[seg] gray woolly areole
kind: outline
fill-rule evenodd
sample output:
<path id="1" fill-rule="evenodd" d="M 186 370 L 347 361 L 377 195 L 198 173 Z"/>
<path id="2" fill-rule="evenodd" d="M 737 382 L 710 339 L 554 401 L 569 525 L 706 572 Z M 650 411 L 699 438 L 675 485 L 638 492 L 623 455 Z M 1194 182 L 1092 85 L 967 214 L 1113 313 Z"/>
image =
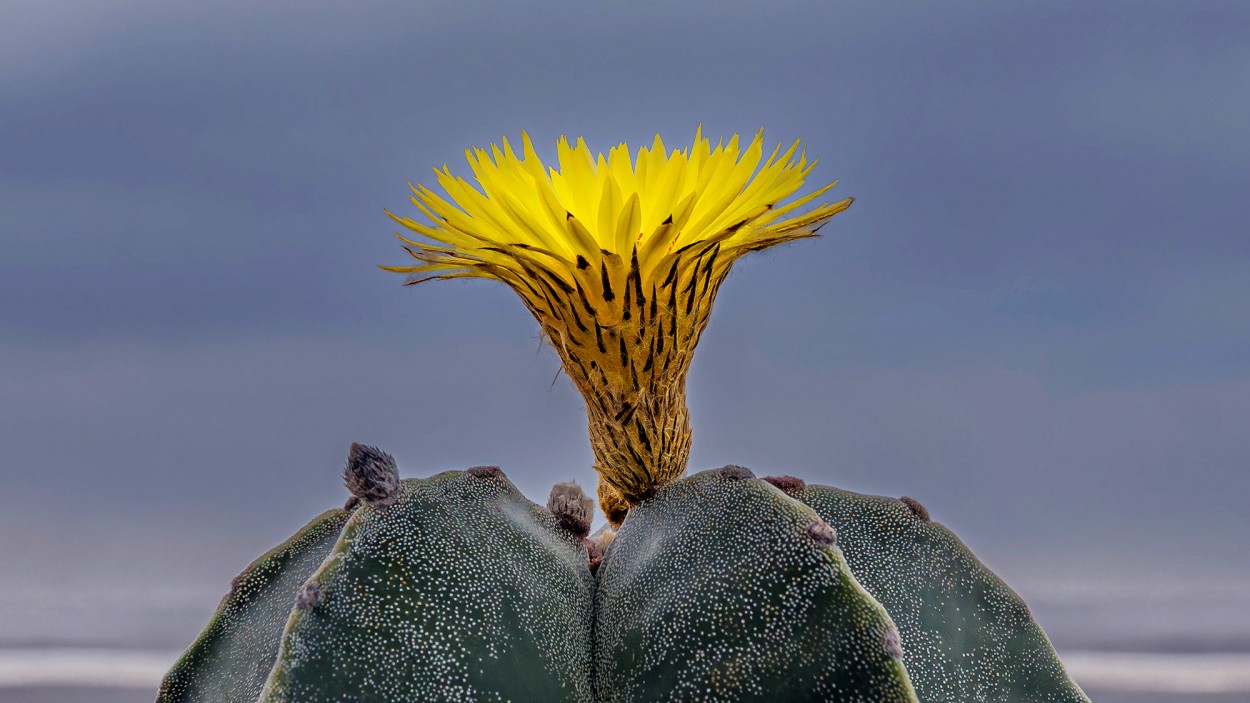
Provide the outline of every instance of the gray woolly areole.
<path id="1" fill-rule="evenodd" d="M 764 481 L 774 486 L 783 492 L 793 497 L 796 493 L 802 490 L 806 487 L 806 482 L 802 479 L 791 476 L 769 476 L 763 478 Z"/>
<path id="2" fill-rule="evenodd" d="M 713 470 L 709 472 L 721 478 L 729 480 L 739 480 L 756 479 L 755 473 L 745 467 L 734 465 L 727 465 L 721 468 Z"/>
<path id="3" fill-rule="evenodd" d="M 357 443 L 353 443 L 350 448 L 348 457 L 343 473 L 344 481 L 348 489 L 353 495 L 376 509 L 385 509 L 395 502 L 398 497 L 399 481 L 398 469 L 394 458 L 378 448 Z"/>
<path id="4" fill-rule="evenodd" d="M 898 500 L 908 507 L 913 514 L 922 521 L 929 522 L 931 519 L 929 511 L 917 500 L 907 496 L 903 496 Z"/>

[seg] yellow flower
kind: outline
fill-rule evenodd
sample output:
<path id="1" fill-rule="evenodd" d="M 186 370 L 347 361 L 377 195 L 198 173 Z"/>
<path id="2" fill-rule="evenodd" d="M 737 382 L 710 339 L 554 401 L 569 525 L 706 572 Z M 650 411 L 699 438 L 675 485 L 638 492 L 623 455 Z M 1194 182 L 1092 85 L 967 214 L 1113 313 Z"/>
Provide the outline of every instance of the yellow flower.
<path id="1" fill-rule="evenodd" d="M 764 163 L 762 131 L 742 150 L 738 135 L 713 147 L 699 130 L 690 149 L 667 151 L 658 134 L 650 148 L 639 148 L 634 159 L 625 143 L 595 156 L 580 138 L 575 147 L 562 137 L 557 146 L 559 169 L 545 167 L 524 132 L 519 157 L 505 137 L 501 147 L 465 150 L 477 187 L 444 167 L 434 173 L 450 200 L 423 186 L 413 186 L 413 203 L 430 219 L 431 225 L 391 214 L 398 223 L 425 239 L 400 238 L 417 264 L 382 268 L 411 275 L 408 284 L 434 279 L 475 277 L 501 280 L 520 295 L 561 357 L 565 370 L 586 399 L 592 445 L 601 479 L 600 500 L 610 518 L 618 522 L 627 507 L 686 471 L 691 432 L 684 397 L 685 376 L 697 341 L 705 327 L 719 286 L 742 254 L 814 235 L 821 226 L 852 203 L 850 198 L 800 211 L 835 185 L 786 202 L 803 184 L 816 162 L 808 162 L 796 142 L 782 154 L 778 146 Z"/>

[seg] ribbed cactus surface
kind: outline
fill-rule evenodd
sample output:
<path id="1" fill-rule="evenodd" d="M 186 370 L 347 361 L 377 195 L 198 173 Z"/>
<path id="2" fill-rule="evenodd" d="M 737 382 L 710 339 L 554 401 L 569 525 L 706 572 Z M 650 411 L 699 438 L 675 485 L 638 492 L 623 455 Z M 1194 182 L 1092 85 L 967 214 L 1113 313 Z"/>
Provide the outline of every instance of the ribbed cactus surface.
<path id="1" fill-rule="evenodd" d="M 289 539 L 253 562 L 233 581 L 231 590 L 222 600 L 217 612 L 199 637 L 184 653 L 162 681 L 157 703 L 251 703 L 257 699 L 272 668 L 278 651 L 282 632 L 303 583 L 314 573 L 331 550 L 350 514 L 349 510 L 330 510 L 320 515 Z"/>
<path id="2" fill-rule="evenodd" d="M 559 484 L 544 508 L 527 500 L 496 467 L 480 467 L 401 481 L 389 455 L 356 446 L 346 476 L 359 507 L 327 512 L 249 567 L 237 580 L 214 618 L 166 677 L 157 701 L 243 703 L 350 701 L 555 701 L 616 703 L 789 701 L 886 702 L 1089 703 L 1069 677 L 1023 602 L 915 501 L 861 495 L 787 478 L 759 480 L 746 468 L 726 467 L 668 483 L 633 506 L 611 540 L 586 541 L 590 502 L 575 484 Z"/>
<path id="3" fill-rule="evenodd" d="M 900 657 L 898 634 L 885 610 L 857 582 L 835 544 L 836 534 L 816 513 L 738 467 L 726 467 L 672 482 L 630 509 L 599 569 L 596 597 L 595 661 L 600 700 L 606 703 L 782 701 L 908 702 L 916 700 Z"/>
<path id="4" fill-rule="evenodd" d="M 975 557 L 951 531 L 931 519 L 927 510 L 916 500 L 865 495 L 824 486 L 805 485 L 801 480 L 786 477 L 768 480 L 807 505 L 837 530 L 845 558 L 861 583 L 884 605 L 900 629 L 907 668 L 920 699 L 928 703 L 974 701 L 988 703 L 1088 703 L 1088 698 L 1068 677 L 1055 651 L 1023 600 Z"/>
<path id="5" fill-rule="evenodd" d="M 380 510 L 366 505 L 349 521 L 327 559 L 303 587 L 304 596 L 288 622 L 277 661 L 260 701 L 314 703 L 334 701 L 592 701 L 590 666 L 593 584 L 582 539 L 559 526 L 554 515 L 525 499 L 496 467 L 478 468 L 401 481 L 394 503 Z"/>

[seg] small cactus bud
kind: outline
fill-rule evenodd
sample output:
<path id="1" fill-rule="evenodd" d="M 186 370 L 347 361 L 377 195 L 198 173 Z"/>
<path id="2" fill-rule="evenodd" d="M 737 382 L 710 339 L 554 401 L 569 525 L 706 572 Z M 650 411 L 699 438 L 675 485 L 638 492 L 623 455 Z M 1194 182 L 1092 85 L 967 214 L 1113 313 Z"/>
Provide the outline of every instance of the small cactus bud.
<path id="1" fill-rule="evenodd" d="M 546 507 L 555 517 L 560 527 L 578 538 L 584 538 L 589 534 L 594 503 L 576 482 L 557 483 L 551 490 Z"/>
<path id="2" fill-rule="evenodd" d="M 924 522 L 930 522 L 930 515 L 928 511 L 920 502 L 913 498 L 905 496 L 898 499 L 918 518 Z"/>
<path id="3" fill-rule="evenodd" d="M 466 473 L 475 478 L 498 478 L 502 479 L 506 478 L 504 473 L 498 466 L 477 466 L 466 469 Z"/>
<path id="4" fill-rule="evenodd" d="M 349 455 L 343 474 L 346 486 L 354 496 L 380 510 L 392 505 L 398 498 L 400 493 L 400 483 L 396 462 L 392 456 L 374 447 L 353 443 L 350 448 Z"/>

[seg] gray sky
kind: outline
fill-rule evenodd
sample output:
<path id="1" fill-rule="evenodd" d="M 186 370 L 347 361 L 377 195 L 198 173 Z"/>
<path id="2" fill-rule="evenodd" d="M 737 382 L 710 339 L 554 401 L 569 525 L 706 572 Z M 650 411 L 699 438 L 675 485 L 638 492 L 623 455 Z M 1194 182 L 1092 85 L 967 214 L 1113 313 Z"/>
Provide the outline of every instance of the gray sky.
<path id="1" fill-rule="evenodd" d="M 126 554 L 150 531 L 187 545 L 225 540 L 223 563 L 243 563 L 346 494 L 337 475 L 350 441 L 374 442 L 397 456 L 405 476 L 495 462 L 536 501 L 559 479 L 594 483 L 581 403 L 534 326 L 513 293 L 484 281 L 408 288 L 373 265 L 404 261 L 382 207 L 408 212 L 406 181 L 431 182 L 430 167 L 446 163 L 464 173 L 462 149 L 528 130 L 542 150 L 561 134 L 584 135 L 596 150 L 662 133 L 670 147 L 687 142 L 700 122 L 711 135 L 766 129 L 770 143 L 801 137 L 821 162 L 812 178 L 858 200 L 816 239 L 746 259 L 725 286 L 690 379 L 695 441 L 692 469 L 735 463 L 862 491 L 917 497 L 993 564 L 1070 564 L 1062 579 L 1088 568 L 1243 571 L 1250 486 L 1250 199 L 1250 11 L 1243 2 L 719 3 L 392 3 L 365 10 L 336 3 L 81 2 L 10 3 L 0 38 L 0 531 L 94 541 L 100 554 Z M 53 568 L 30 556 L 30 579 Z"/>

